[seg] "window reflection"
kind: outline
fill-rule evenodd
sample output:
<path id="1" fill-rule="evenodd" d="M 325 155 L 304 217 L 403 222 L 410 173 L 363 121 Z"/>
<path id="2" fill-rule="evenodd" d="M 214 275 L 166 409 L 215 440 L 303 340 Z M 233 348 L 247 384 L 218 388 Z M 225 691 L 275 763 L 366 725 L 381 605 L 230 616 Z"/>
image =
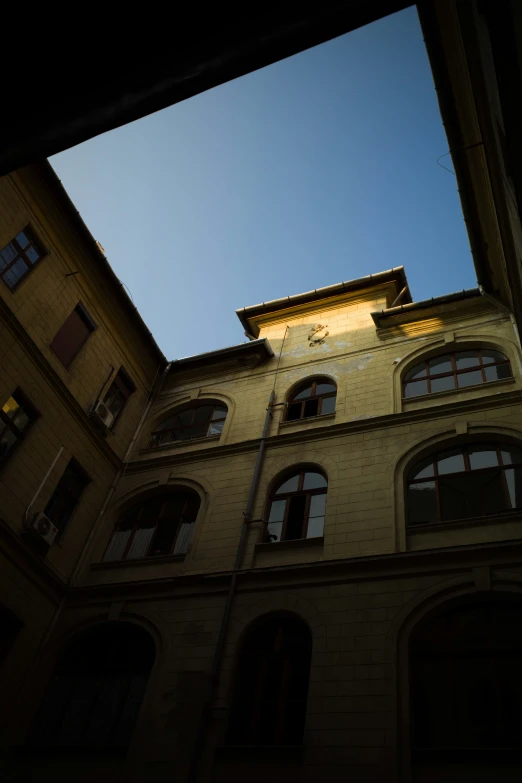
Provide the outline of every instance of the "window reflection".
<path id="1" fill-rule="evenodd" d="M 522 451 L 519 447 L 493 444 L 470 444 L 462 447 L 442 451 L 424 459 L 411 469 L 408 478 L 407 500 L 409 525 L 416 525 L 439 521 L 449 521 L 491 515 L 522 507 Z"/>
<path id="2" fill-rule="evenodd" d="M 505 355 L 498 351 L 486 349 L 478 349 L 456 352 L 433 358 L 421 362 L 413 367 L 404 375 L 403 386 L 403 397 L 407 399 L 424 395 L 449 391 L 459 388 L 464 388 L 512 377 L 511 367 L 509 361 Z"/>

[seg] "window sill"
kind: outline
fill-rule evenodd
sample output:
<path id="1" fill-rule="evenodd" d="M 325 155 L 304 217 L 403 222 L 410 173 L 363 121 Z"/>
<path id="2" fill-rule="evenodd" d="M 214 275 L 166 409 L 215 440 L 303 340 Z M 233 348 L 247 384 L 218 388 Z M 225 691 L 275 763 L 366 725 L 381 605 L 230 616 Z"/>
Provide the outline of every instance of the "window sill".
<path id="1" fill-rule="evenodd" d="M 256 551 L 267 551 L 271 549 L 277 550 L 288 549 L 294 549 L 307 548 L 314 545 L 314 544 L 323 546 L 324 542 L 324 536 L 309 538 L 301 539 L 295 539 L 287 541 L 271 542 L 261 542 L 256 545 Z"/>
<path id="2" fill-rule="evenodd" d="M 110 561 L 106 561 L 95 563 L 91 565 L 91 570 L 101 570 L 111 568 L 123 568 L 135 566 L 145 566 L 160 563 L 173 563 L 182 562 L 187 555 L 168 555 L 152 557 L 140 558 L 126 560 Z"/>
<path id="3" fill-rule="evenodd" d="M 167 451 L 176 448 L 186 447 L 195 444 L 199 444 L 205 442 L 212 442 L 219 441 L 222 433 L 183 441 L 174 441 L 158 446 L 153 446 L 155 447 L 148 446 L 139 450 L 139 454 L 152 454 Z"/>
<path id="4" fill-rule="evenodd" d="M 412 403 L 429 401 L 435 399 L 444 398 L 466 392 L 483 390 L 513 384 L 517 380 L 513 377 L 502 379 L 496 381 L 492 381 L 471 386 L 426 394 L 413 397 L 402 397 L 402 406 L 407 406 Z"/>
<path id="5" fill-rule="evenodd" d="M 444 530 L 469 526 L 473 526 L 479 524 L 482 526 L 489 524 L 495 524 L 512 521 L 517 521 L 522 518 L 522 508 L 490 515 L 443 522 L 434 522 L 408 526 L 406 529 L 407 535 L 411 535 L 415 533 L 431 532 L 439 530 Z"/>
<path id="6" fill-rule="evenodd" d="M 286 428 L 286 427 L 303 425 L 309 423 L 328 420 L 335 419 L 336 415 L 336 410 L 335 412 L 320 415 L 307 417 L 305 418 L 288 421 L 289 420 L 281 421 L 279 425 L 280 428 Z"/>

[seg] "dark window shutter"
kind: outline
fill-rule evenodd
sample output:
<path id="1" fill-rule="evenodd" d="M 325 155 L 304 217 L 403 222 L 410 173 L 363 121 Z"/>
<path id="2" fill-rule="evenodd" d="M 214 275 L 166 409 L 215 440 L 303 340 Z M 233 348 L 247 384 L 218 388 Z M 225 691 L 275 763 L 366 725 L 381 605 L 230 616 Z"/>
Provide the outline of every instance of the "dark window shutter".
<path id="1" fill-rule="evenodd" d="M 63 364 L 68 368 L 79 352 L 91 333 L 96 327 L 82 306 L 78 305 L 66 320 L 55 336 L 51 343 L 51 347 Z"/>

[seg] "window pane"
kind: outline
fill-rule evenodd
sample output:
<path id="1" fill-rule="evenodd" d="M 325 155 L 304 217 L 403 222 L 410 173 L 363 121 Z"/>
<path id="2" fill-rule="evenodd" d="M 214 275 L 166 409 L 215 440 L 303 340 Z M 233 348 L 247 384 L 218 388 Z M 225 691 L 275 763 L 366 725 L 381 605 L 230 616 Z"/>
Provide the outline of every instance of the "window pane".
<path id="1" fill-rule="evenodd" d="M 478 351 L 467 351 L 465 352 L 460 352 L 455 355 L 456 364 L 457 370 L 459 370 L 479 366 L 481 361 L 479 360 Z"/>
<path id="2" fill-rule="evenodd" d="M 199 424 L 208 421 L 211 417 L 213 413 L 213 406 L 200 406 L 195 409 L 194 423 Z"/>
<path id="3" fill-rule="evenodd" d="M 7 284 L 9 288 L 13 288 L 26 273 L 27 273 L 28 269 L 27 264 L 20 258 L 9 270 L 4 273 L 3 279 Z"/>
<path id="4" fill-rule="evenodd" d="M 285 535 L 285 540 L 293 540 L 302 538 L 303 536 L 304 517 L 306 502 L 306 495 L 302 494 L 298 494 L 289 498 L 289 509 L 287 519 Z"/>
<path id="5" fill-rule="evenodd" d="M 508 447 L 504 446 L 501 450 L 501 456 L 503 464 L 510 464 L 522 462 L 522 449 L 514 446 Z"/>
<path id="6" fill-rule="evenodd" d="M 283 493 L 296 491 L 298 487 L 299 475 L 295 475 L 280 485 L 275 494 L 281 494 Z"/>
<path id="7" fill-rule="evenodd" d="M 316 386 L 316 395 L 321 395 L 334 392 L 336 391 L 336 387 L 330 383 L 318 383 Z"/>
<path id="8" fill-rule="evenodd" d="M 435 357 L 429 361 L 430 374 L 431 376 L 442 373 L 451 372 L 453 368 L 450 355 L 445 355 L 443 356 Z"/>
<path id="9" fill-rule="evenodd" d="M 149 555 L 156 556 L 169 554 L 173 547 L 174 539 L 178 529 L 178 525 L 170 519 L 165 519 L 159 522 Z"/>
<path id="10" fill-rule="evenodd" d="M 121 560 L 131 534 L 131 530 L 118 531 L 117 529 L 114 533 L 104 556 L 104 562 L 106 561 Z"/>
<path id="11" fill-rule="evenodd" d="M 0 435 L 0 460 L 7 456 L 7 455 L 12 449 L 18 440 L 15 434 L 11 430 L 7 429 Z"/>
<path id="12" fill-rule="evenodd" d="M 482 353 L 483 364 L 489 364 L 501 361 L 505 361 L 507 357 L 499 351 L 491 350 L 484 350 L 483 348 Z"/>
<path id="13" fill-rule="evenodd" d="M 325 512 L 326 504 L 326 493 L 318 495 L 313 495 L 310 500 L 310 507 L 309 516 L 311 517 L 324 516 Z"/>
<path id="14" fill-rule="evenodd" d="M 13 244 L 10 243 L 0 251 L 0 270 L 4 268 L 16 258 L 18 252 Z"/>
<path id="15" fill-rule="evenodd" d="M 485 372 L 486 380 L 491 381 L 500 380 L 506 378 L 511 378 L 512 374 L 510 364 L 506 363 L 501 365 L 485 366 Z"/>
<path id="16" fill-rule="evenodd" d="M 447 521 L 463 519 L 474 516 L 481 516 L 477 507 L 479 503 L 478 498 L 473 497 L 474 488 L 471 478 L 474 474 L 468 473 L 453 478 L 445 479 L 441 479 L 439 483 L 439 488 L 442 516 L 442 521 Z"/>
<path id="17" fill-rule="evenodd" d="M 516 469 L 507 469 L 505 472 L 505 476 L 510 500 L 511 508 L 520 508 L 522 505 L 522 468 L 518 468 Z"/>
<path id="18" fill-rule="evenodd" d="M 194 409 L 189 409 L 179 413 L 175 418 L 175 426 L 187 426 L 192 424 L 194 416 Z"/>
<path id="19" fill-rule="evenodd" d="M 482 373 L 479 369 L 475 371 L 467 372 L 457 375 L 458 383 L 458 387 L 461 388 L 482 384 Z"/>
<path id="20" fill-rule="evenodd" d="M 146 556 L 154 533 L 154 527 L 147 527 L 135 531 L 132 542 L 126 557 L 127 560 L 141 558 Z"/>
<path id="21" fill-rule="evenodd" d="M 310 383 L 310 385 L 301 390 L 298 394 L 294 395 L 292 399 L 295 400 L 302 400 L 306 398 L 311 396 L 312 389 L 312 385 Z"/>
<path id="22" fill-rule="evenodd" d="M 417 464 L 411 471 L 409 475 L 409 480 L 428 478 L 434 476 L 435 471 L 434 470 L 433 458 L 434 457 L 430 456 Z"/>
<path id="23" fill-rule="evenodd" d="M 496 449 L 485 447 L 478 447 L 476 448 L 470 448 L 469 451 L 470 466 L 472 471 L 473 470 L 490 467 L 494 467 L 498 465 L 498 459 Z"/>
<path id="24" fill-rule="evenodd" d="M 438 521 L 437 497 L 436 494 L 436 486 L 434 481 L 428 481 L 417 484 L 410 485 L 408 491 L 408 520 L 410 524 L 420 524 Z"/>
<path id="25" fill-rule="evenodd" d="M 480 500 L 479 510 L 482 515 L 493 514 L 507 510 L 511 507 L 509 498 L 506 495 L 502 479 L 502 471 L 498 470 L 493 470 L 483 474 L 476 474 L 476 478 L 481 482 L 476 484 Z"/>
<path id="26" fill-rule="evenodd" d="M 14 425 L 22 432 L 25 430 L 31 419 L 29 415 L 23 408 L 19 408 L 14 415 L 12 419 Z"/>
<path id="27" fill-rule="evenodd" d="M 36 263 L 39 260 L 40 256 L 39 252 L 37 250 L 34 246 L 29 246 L 25 252 L 26 257 L 27 257 L 32 264 Z"/>
<path id="28" fill-rule="evenodd" d="M 215 406 L 214 408 L 214 412 L 211 418 L 213 420 L 225 418 L 227 413 L 227 408 L 223 406 Z"/>
<path id="29" fill-rule="evenodd" d="M 425 363 L 424 362 L 415 366 L 405 374 L 405 381 L 417 380 L 418 379 L 427 377 L 427 372 Z"/>
<path id="30" fill-rule="evenodd" d="M 277 500 L 273 501 L 271 505 L 269 518 L 269 522 L 277 522 L 283 520 L 286 506 L 286 499 L 284 500 Z"/>
<path id="31" fill-rule="evenodd" d="M 327 397 L 322 399 L 321 404 L 321 415 L 322 415 L 334 412 L 336 407 L 336 396 Z"/>
<path id="32" fill-rule="evenodd" d="M 431 378 L 431 392 L 434 393 L 450 390 L 453 390 L 455 387 L 455 380 L 453 375 L 436 378 Z"/>
<path id="33" fill-rule="evenodd" d="M 16 240 L 22 248 L 23 249 L 28 245 L 30 241 L 26 234 L 22 231 L 16 236 Z"/>
<path id="34" fill-rule="evenodd" d="M 268 541 L 275 542 L 280 541 L 281 537 L 282 526 L 283 522 L 273 522 L 268 524 L 267 529 L 267 533 Z"/>
<path id="35" fill-rule="evenodd" d="M 306 472 L 304 478 L 303 489 L 314 489 L 318 488 L 327 487 L 327 481 L 325 477 L 321 474 L 316 472 Z"/>
<path id="36" fill-rule="evenodd" d="M 439 475 L 453 473 L 463 471 L 465 470 L 464 456 L 460 450 L 449 450 L 442 453 L 437 457 L 438 471 Z"/>
<path id="37" fill-rule="evenodd" d="M 324 533 L 324 516 L 318 517 L 311 517 L 308 522 L 307 534 L 307 538 L 321 537 Z"/>
<path id="38" fill-rule="evenodd" d="M 19 404 L 12 395 L 5 403 L 2 408 L 3 413 L 7 415 L 12 420 L 19 408 Z"/>
<path id="39" fill-rule="evenodd" d="M 286 417 L 288 421 L 292 421 L 300 419 L 301 415 L 302 407 L 302 402 L 297 402 L 299 403 L 289 404 L 287 411 L 287 417 Z"/>
<path id="40" fill-rule="evenodd" d="M 305 402 L 304 407 L 304 418 L 312 417 L 318 415 L 318 408 L 319 402 L 316 398 Z"/>
<path id="41" fill-rule="evenodd" d="M 209 426 L 208 433 L 209 437 L 211 435 L 220 434 L 223 430 L 225 421 L 218 421 L 216 422 L 211 422 Z"/>
<path id="42" fill-rule="evenodd" d="M 406 384 L 404 388 L 404 395 L 406 398 L 420 396 L 428 393 L 428 384 L 426 379 L 422 381 L 418 381 Z"/>

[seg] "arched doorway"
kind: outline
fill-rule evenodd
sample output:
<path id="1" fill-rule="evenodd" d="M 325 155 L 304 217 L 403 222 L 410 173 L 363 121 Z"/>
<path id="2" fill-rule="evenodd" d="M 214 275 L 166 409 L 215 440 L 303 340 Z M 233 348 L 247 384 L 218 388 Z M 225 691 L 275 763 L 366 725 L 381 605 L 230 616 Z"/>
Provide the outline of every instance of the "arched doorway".
<path id="1" fill-rule="evenodd" d="M 414 631 L 410 640 L 411 735 L 413 754 L 413 780 L 422 783 L 448 783 L 459 780 L 488 781 L 502 767 L 506 776 L 502 780 L 519 779 L 522 768 L 522 603 L 513 596 L 492 594 L 491 596 L 447 604 L 424 620 Z"/>
<path id="2" fill-rule="evenodd" d="M 155 657 L 155 646 L 151 637 L 144 629 L 129 623 L 106 623 L 88 631 L 76 638 L 56 666 L 29 734 L 28 744 L 32 749 L 53 754 L 68 753 L 124 753 L 128 748 L 138 715 L 147 682 Z"/>
<path id="3" fill-rule="evenodd" d="M 235 682 L 235 690 L 228 732 L 228 744 L 258 746 L 286 746 L 302 744 L 305 723 L 312 645 L 312 636 L 306 623 L 298 616 L 288 613 L 263 616 L 246 630 L 239 653 Z"/>

